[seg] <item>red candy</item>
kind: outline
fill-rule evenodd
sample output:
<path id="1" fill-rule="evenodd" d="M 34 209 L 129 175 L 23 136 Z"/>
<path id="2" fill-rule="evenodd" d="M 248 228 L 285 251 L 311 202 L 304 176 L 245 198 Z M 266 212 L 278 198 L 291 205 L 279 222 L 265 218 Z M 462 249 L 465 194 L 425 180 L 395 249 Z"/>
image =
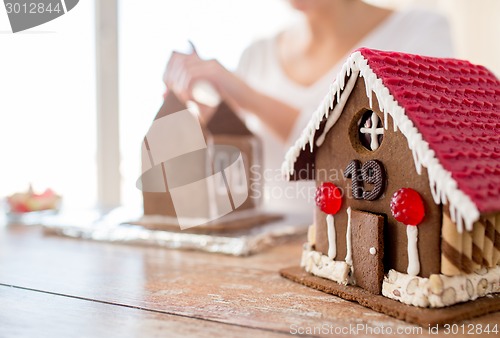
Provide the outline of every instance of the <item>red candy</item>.
<path id="1" fill-rule="evenodd" d="M 324 213 L 334 215 L 340 210 L 342 203 L 342 192 L 335 184 L 328 182 L 320 184 L 316 191 L 316 199 L 315 197 L 316 204 Z"/>
<path id="2" fill-rule="evenodd" d="M 402 188 L 395 192 L 391 200 L 390 206 L 393 215 L 396 220 L 406 225 L 417 226 L 423 219 L 425 215 L 425 211 L 423 201 L 419 193 L 411 188 Z"/>

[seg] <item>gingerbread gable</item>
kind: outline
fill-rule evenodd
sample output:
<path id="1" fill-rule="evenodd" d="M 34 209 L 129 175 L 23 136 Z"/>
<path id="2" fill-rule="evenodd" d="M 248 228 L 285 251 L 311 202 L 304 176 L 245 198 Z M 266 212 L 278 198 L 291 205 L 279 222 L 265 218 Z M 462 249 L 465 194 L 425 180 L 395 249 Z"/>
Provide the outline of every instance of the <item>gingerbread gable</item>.
<path id="1" fill-rule="evenodd" d="M 283 172 L 291 179 L 311 179 L 314 175 L 314 158 L 316 149 L 321 146 L 328 132 L 338 120 L 359 76 L 364 79 L 367 95 L 372 105 L 372 94 L 375 93 L 387 127 L 388 114 L 393 118 L 395 132 L 399 129 L 408 141 L 408 147 L 412 151 L 417 172 L 422 173 L 422 167 L 427 168 L 430 186 L 435 204 L 449 205 L 450 214 L 460 233 L 464 225 L 469 232 L 482 214 L 500 211 L 500 81 L 484 67 L 458 60 L 426 57 L 401 53 L 380 51 L 363 48 L 356 51 L 348 58 L 319 108 L 314 112 L 307 127 L 289 151 L 283 164 Z"/>

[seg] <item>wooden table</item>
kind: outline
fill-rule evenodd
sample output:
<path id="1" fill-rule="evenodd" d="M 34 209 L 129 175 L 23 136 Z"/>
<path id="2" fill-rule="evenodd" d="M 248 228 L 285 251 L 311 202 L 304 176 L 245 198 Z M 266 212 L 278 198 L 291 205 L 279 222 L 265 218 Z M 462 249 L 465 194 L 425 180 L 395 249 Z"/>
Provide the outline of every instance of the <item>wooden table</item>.
<path id="1" fill-rule="evenodd" d="M 297 264 L 300 258 L 301 246 L 299 242 L 279 246 L 261 254 L 243 258 L 196 252 L 168 250 L 159 248 L 100 243 L 45 235 L 39 227 L 12 226 L 0 228 L 0 337 L 147 337 L 151 336 L 180 337 L 281 337 L 304 330 L 317 330 L 315 336 L 328 336 L 328 333 L 357 327 L 359 336 L 378 336 L 381 329 L 395 333 L 399 329 L 409 330 L 396 336 L 405 337 L 418 332 L 419 328 L 372 311 L 356 304 L 299 285 L 280 277 L 277 271 L 281 268 Z M 500 312 L 467 323 L 500 323 Z M 432 336 L 425 327 L 421 336 Z"/>

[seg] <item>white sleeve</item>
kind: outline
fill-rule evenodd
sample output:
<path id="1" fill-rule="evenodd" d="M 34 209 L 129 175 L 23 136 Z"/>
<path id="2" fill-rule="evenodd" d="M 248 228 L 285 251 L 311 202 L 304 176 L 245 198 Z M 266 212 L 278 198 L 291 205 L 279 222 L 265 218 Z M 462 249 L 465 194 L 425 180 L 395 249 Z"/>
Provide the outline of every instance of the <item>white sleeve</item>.
<path id="1" fill-rule="evenodd" d="M 316 109 L 309 107 L 301 110 L 288 137 L 288 138 L 285 142 L 285 146 L 290 147 L 295 143 L 295 141 L 299 139 L 303 131 L 309 122 Z"/>
<path id="2" fill-rule="evenodd" d="M 250 53 L 249 48 L 251 47 L 247 47 L 243 52 L 239 60 L 238 65 L 235 71 L 235 72 L 238 76 L 242 78 L 246 78 L 250 64 L 251 56 L 250 58 Z"/>
<path id="3" fill-rule="evenodd" d="M 454 50 L 449 25 L 447 19 L 443 16 L 437 13 L 431 11 L 413 8 L 403 11 L 394 13 L 386 24 L 373 32 L 363 41 L 360 47 L 365 47 L 384 50 L 389 50 L 422 55 L 438 57 L 454 57 Z"/>
<path id="4" fill-rule="evenodd" d="M 414 53 L 438 57 L 453 57 L 455 56 L 449 23 L 445 17 L 441 15 L 427 12 L 425 23 L 424 25 L 417 26 L 418 28 L 417 33 L 410 38 L 408 42 L 415 50 Z"/>

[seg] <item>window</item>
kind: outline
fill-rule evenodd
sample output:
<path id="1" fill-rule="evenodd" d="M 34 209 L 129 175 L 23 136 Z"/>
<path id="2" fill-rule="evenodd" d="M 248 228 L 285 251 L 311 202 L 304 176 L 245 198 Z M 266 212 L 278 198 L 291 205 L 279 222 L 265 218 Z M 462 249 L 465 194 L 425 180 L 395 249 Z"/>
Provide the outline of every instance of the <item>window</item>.
<path id="1" fill-rule="evenodd" d="M 357 124 L 357 128 L 359 141 L 364 148 L 368 150 L 373 151 L 377 150 L 380 146 L 383 140 L 384 132 L 384 127 L 381 119 L 376 113 L 371 110 L 366 110 L 358 121 Z"/>
<path id="2" fill-rule="evenodd" d="M 0 197 L 27 189 L 29 182 L 38 190 L 50 187 L 63 196 L 65 206 L 82 208 L 93 206 L 96 202 L 96 166 L 95 151 L 96 147 L 95 88 L 94 1 L 81 1 L 73 10 L 55 20 L 29 30 L 12 35 L 6 12 L 0 9 L 0 44 L 2 48 L 0 67 L 0 156 L 1 160 L 0 179 Z"/>

